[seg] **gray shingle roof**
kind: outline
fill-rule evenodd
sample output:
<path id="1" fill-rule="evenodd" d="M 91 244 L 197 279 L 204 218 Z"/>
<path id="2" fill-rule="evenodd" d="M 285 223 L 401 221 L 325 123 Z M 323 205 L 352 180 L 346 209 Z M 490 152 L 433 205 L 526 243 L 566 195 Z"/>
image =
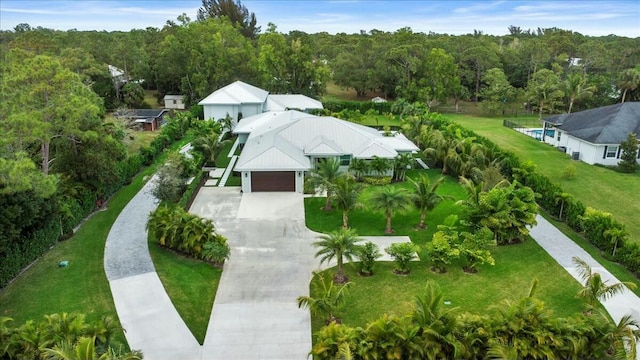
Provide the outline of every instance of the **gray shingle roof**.
<path id="1" fill-rule="evenodd" d="M 640 136 L 640 102 L 627 102 L 625 103 L 617 104 L 583 111 L 570 114 L 563 114 L 554 116 L 544 119 L 547 123 L 551 124 L 573 136 L 594 144 L 619 144 L 626 139 L 629 133 L 634 133 Z"/>

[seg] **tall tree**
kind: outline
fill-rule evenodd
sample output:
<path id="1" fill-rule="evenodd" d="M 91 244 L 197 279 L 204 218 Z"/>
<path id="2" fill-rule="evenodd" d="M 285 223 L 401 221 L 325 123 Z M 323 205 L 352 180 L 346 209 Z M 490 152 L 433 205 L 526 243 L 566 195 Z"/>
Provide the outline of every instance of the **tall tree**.
<path id="1" fill-rule="evenodd" d="M 592 96 L 595 89 L 593 86 L 588 86 L 585 79 L 579 74 L 575 73 L 568 76 L 565 80 L 562 85 L 566 98 L 568 102 L 568 106 L 567 113 L 571 113 L 574 104 L 582 100 L 584 100 Z"/>
<path id="2" fill-rule="evenodd" d="M 485 109 L 492 114 L 499 112 L 503 115 L 509 104 L 515 101 L 516 90 L 509 82 L 502 69 L 496 68 L 492 68 L 485 72 L 482 79 L 486 86 L 480 92 L 481 100 L 480 107 Z"/>
<path id="3" fill-rule="evenodd" d="M 628 69 L 622 72 L 618 81 L 618 86 L 623 92 L 622 94 L 621 103 L 624 103 L 626 99 L 627 93 L 636 90 L 640 85 L 640 66 L 635 67 L 637 68 Z"/>
<path id="4" fill-rule="evenodd" d="M 326 203 L 324 209 L 326 211 L 332 211 L 331 203 L 333 187 L 337 180 L 342 174 L 339 161 L 337 158 L 328 158 L 323 161 L 318 162 L 316 168 L 311 171 L 310 181 L 313 186 L 327 193 Z"/>
<path id="5" fill-rule="evenodd" d="M 198 21 L 204 21 L 209 18 L 214 18 L 227 17 L 233 25 L 239 27 L 244 36 L 251 39 L 256 39 L 261 27 L 257 26 L 257 20 L 254 12 L 249 13 L 248 9 L 238 0 L 202 0 L 202 7 L 198 9 L 197 17 Z"/>
<path id="6" fill-rule="evenodd" d="M 552 112 L 556 110 L 559 103 L 564 94 L 560 89 L 560 82 L 557 75 L 553 71 L 546 69 L 542 69 L 535 73 L 527 85 L 527 95 L 530 103 L 534 104 L 538 107 L 539 118 L 542 118 L 543 112 Z"/>
<path id="7" fill-rule="evenodd" d="M 82 141 L 83 137 L 96 135 L 82 127 L 82 123 L 93 120 L 99 120 L 103 112 L 101 99 L 82 81 L 80 76 L 63 67 L 57 59 L 43 55 L 34 56 L 18 50 L 12 50 L 9 55 L 7 64 L 0 83 L 0 103 L 5 117 L 4 122 L 9 131 L 9 137 L 15 151 L 24 151 L 32 143 L 40 147 L 39 156 L 42 171 L 46 176 L 49 172 L 51 162 L 55 160 L 52 156 L 52 143 L 66 142 L 70 143 Z"/>
<path id="8" fill-rule="evenodd" d="M 342 210 L 343 214 L 343 228 L 348 228 L 349 217 L 348 215 L 350 211 L 357 209 L 364 208 L 364 204 L 359 201 L 359 198 L 363 188 L 362 184 L 357 183 L 349 176 L 341 176 L 332 187 L 332 195 L 331 199 L 337 208 Z"/>

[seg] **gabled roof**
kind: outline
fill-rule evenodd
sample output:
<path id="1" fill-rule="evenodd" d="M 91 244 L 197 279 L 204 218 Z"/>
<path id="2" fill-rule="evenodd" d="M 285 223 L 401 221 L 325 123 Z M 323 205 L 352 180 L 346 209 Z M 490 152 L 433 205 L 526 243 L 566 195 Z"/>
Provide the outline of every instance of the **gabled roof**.
<path id="1" fill-rule="evenodd" d="M 166 109 L 132 109 L 133 114 L 132 117 L 139 118 L 154 118 L 159 117 L 164 113 L 169 111 Z"/>
<path id="2" fill-rule="evenodd" d="M 323 104 L 319 101 L 304 95 L 298 94 L 270 94 L 267 98 L 265 107 L 265 111 L 284 111 L 290 109 L 296 109 L 304 111 L 315 109 L 323 109 Z"/>
<path id="3" fill-rule="evenodd" d="M 259 129 L 264 132 L 302 117 L 307 117 L 311 115 L 298 111 L 291 111 L 272 111 L 254 115 L 241 119 L 237 124 L 233 130 L 233 133 L 238 134 L 248 134 Z"/>
<path id="4" fill-rule="evenodd" d="M 268 93 L 267 91 L 241 81 L 237 81 L 217 90 L 212 93 L 198 103 L 200 105 L 237 105 L 249 103 L 263 103 L 267 100 Z"/>
<path id="5" fill-rule="evenodd" d="M 555 126 L 573 136 L 594 144 L 618 144 L 625 140 L 629 133 L 640 134 L 640 102 L 627 102 L 578 112 L 570 114 L 563 114 L 554 116 L 544 119 L 544 121 Z"/>
<path id="6" fill-rule="evenodd" d="M 401 151 L 413 151 L 419 149 L 405 138 L 400 136 L 386 138 L 379 132 L 372 128 L 352 123 L 332 117 L 322 117 L 307 115 L 284 123 L 279 126 L 272 125 L 268 130 L 264 131 L 266 124 L 253 130 L 249 136 L 235 168 L 238 171 L 310 170 L 312 165 L 309 156 L 328 156 L 351 155 L 357 158 L 371 159 L 375 156 L 387 158 L 393 158 Z"/>

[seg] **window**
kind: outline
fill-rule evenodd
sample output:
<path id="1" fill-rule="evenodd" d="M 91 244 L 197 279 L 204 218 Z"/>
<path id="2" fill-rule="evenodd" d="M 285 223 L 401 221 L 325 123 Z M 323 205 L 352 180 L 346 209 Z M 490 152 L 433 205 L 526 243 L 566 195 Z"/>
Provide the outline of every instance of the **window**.
<path id="1" fill-rule="evenodd" d="M 557 136 L 557 141 L 560 141 L 561 139 L 561 133 L 562 135 L 561 131 L 558 131 Z"/>
<path id="2" fill-rule="evenodd" d="M 607 148 L 606 157 L 607 158 L 614 158 L 617 156 L 618 148 L 617 146 L 610 146 Z"/>
<path id="3" fill-rule="evenodd" d="M 340 157 L 340 166 L 349 166 L 350 164 L 351 156 L 349 155 L 343 155 L 341 156 Z"/>
<path id="4" fill-rule="evenodd" d="M 176 100 L 173 100 L 173 103 L 174 105 L 178 103 L 177 102 Z"/>

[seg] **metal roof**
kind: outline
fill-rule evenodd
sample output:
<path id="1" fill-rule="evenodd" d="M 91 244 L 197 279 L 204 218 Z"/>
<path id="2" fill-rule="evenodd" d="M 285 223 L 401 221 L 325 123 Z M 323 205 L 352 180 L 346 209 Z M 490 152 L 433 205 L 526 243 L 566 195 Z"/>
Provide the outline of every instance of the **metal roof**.
<path id="1" fill-rule="evenodd" d="M 263 132 L 267 131 L 302 117 L 306 117 L 310 116 L 309 114 L 294 110 L 290 111 L 272 111 L 258 114 L 247 117 L 240 120 L 233 130 L 233 133 L 238 134 L 248 134 L 259 129 Z"/>
<path id="2" fill-rule="evenodd" d="M 411 151 L 418 149 L 411 142 L 402 137 L 392 137 L 386 140 L 382 134 L 374 129 L 342 120 L 332 117 L 321 117 L 308 115 L 304 117 L 298 118 L 277 126 L 272 126 L 266 131 L 262 131 L 263 127 L 256 128 L 249 136 L 235 168 L 239 171 L 310 170 L 312 165 L 308 155 L 325 156 L 350 155 L 357 158 L 371 159 L 375 156 L 387 158 L 394 158 L 401 151 Z"/>
<path id="3" fill-rule="evenodd" d="M 594 144 L 619 144 L 626 139 L 629 133 L 634 133 L 640 136 L 640 102 L 628 102 L 587 110 L 569 114 L 562 114 L 543 119 L 545 122 L 549 123 L 566 132 L 570 135 Z"/>
<path id="4" fill-rule="evenodd" d="M 323 104 L 319 101 L 304 95 L 298 94 L 270 94 L 267 98 L 265 107 L 265 111 L 283 111 L 291 109 L 305 110 L 318 109 L 323 109 Z"/>
<path id="5" fill-rule="evenodd" d="M 264 103 L 266 100 L 269 93 L 267 91 L 241 81 L 237 81 L 217 90 L 212 93 L 198 103 L 200 105 L 237 105 L 249 103 Z"/>

